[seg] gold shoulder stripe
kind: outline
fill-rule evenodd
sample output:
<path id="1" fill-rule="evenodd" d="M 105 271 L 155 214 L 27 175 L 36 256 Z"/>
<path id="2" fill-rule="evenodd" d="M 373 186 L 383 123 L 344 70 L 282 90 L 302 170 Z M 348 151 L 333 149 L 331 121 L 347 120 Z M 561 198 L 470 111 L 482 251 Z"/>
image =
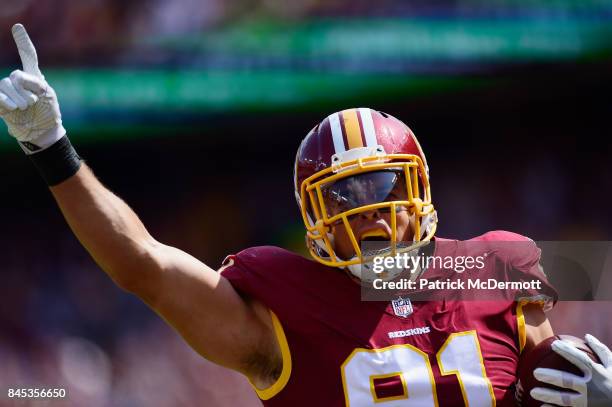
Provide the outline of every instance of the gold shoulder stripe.
<path id="1" fill-rule="evenodd" d="M 522 309 L 526 302 L 520 300 L 517 304 L 516 312 L 518 332 L 519 346 L 519 353 L 522 353 L 526 343 L 526 331 L 524 314 Z"/>
<path id="2" fill-rule="evenodd" d="M 292 362 L 288 343 L 283 328 L 277 316 L 271 310 L 270 313 L 272 320 L 274 331 L 281 350 L 283 364 L 281 373 L 278 379 L 270 386 L 264 389 L 258 389 L 251 381 L 251 385 L 261 400 L 268 400 L 276 395 L 285 387 L 289 380 L 292 368 Z"/>
<path id="3" fill-rule="evenodd" d="M 526 343 L 527 338 L 525 317 L 524 315 L 523 308 L 525 305 L 532 304 L 538 304 L 543 308 L 545 304 L 545 300 L 523 299 L 517 302 L 516 314 L 519 340 L 519 353 L 522 353 Z"/>

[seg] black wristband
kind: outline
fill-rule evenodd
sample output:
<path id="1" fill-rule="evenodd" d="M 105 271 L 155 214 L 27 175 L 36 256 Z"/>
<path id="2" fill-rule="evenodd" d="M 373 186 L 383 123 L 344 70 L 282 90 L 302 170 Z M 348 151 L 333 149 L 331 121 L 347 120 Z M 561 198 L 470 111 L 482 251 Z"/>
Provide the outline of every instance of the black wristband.
<path id="1" fill-rule="evenodd" d="M 40 152 L 35 153 L 28 156 L 48 185 L 53 186 L 57 185 L 74 175 L 79 169 L 82 163 L 81 159 L 70 142 L 67 136 L 64 136 L 51 146 Z"/>

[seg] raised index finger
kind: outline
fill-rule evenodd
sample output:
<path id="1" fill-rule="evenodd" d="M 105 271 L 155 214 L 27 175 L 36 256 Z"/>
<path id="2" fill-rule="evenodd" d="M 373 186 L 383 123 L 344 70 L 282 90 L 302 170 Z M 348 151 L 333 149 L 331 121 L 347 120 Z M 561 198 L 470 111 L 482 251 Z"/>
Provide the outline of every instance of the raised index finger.
<path id="1" fill-rule="evenodd" d="M 12 33 L 21 59 L 24 73 L 25 72 L 42 78 L 42 74 L 38 66 L 38 60 L 36 50 L 27 33 L 27 32 L 22 24 L 15 24 L 12 28 Z"/>

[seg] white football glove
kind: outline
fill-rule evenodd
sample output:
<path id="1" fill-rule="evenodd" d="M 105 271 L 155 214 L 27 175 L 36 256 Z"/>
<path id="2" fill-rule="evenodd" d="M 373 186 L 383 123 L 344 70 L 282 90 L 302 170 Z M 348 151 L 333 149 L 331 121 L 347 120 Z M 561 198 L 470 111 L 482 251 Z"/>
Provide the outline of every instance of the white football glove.
<path id="1" fill-rule="evenodd" d="M 534 377 L 539 381 L 570 390 L 571 391 L 563 391 L 539 387 L 532 389 L 530 393 L 534 399 L 548 404 L 543 404 L 542 407 L 553 407 L 553 405 L 579 407 L 596 407 L 612 406 L 612 353 L 609 348 L 593 336 L 587 334 L 584 339 L 602 362 L 601 364 L 592 361 L 587 354 L 573 346 L 570 342 L 559 340 L 554 341 L 551 346 L 553 350 L 580 369 L 584 374 L 580 376 L 567 372 L 554 369 L 538 368 L 534 370 Z"/>
<path id="2" fill-rule="evenodd" d="M 23 71 L 19 70 L 14 71 L 7 77 L 0 81 L 0 116 L 6 123 L 9 134 L 16 138 L 24 151 L 28 154 L 36 153 L 52 145 L 66 134 L 62 121 L 56 94 L 54 90 L 48 85 L 38 67 L 38 60 L 36 51 L 24 27 L 20 23 L 12 26 L 12 32 L 22 63 Z"/>

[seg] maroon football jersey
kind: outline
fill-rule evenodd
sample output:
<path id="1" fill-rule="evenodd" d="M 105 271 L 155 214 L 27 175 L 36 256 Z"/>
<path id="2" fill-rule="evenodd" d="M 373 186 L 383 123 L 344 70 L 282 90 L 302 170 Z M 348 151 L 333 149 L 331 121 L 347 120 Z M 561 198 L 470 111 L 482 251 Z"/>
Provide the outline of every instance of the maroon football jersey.
<path id="1" fill-rule="evenodd" d="M 455 301 L 452 293 L 438 301 L 410 301 L 408 295 L 391 302 L 361 302 L 361 288 L 343 270 L 328 267 L 277 247 L 255 247 L 229 257 L 222 273 L 238 291 L 262 302 L 272 311 L 274 323 L 283 353 L 283 371 L 278 381 L 268 389 L 257 391 L 265 406 L 373 406 L 381 402 L 386 406 L 496 406 L 514 406 L 513 390 L 521 347 L 524 342 L 524 325 L 521 329 L 521 312 L 515 301 Z M 495 246 L 498 241 L 529 241 L 520 235 L 499 231 L 489 233 L 466 242 L 446 240 L 447 245 L 436 243 L 435 256 L 443 245 L 451 255 L 473 254 L 474 249 L 465 244 L 476 240 L 487 243 L 476 247 L 487 247 L 496 259 L 487 262 L 486 274 L 499 279 L 509 273 L 524 273 L 526 277 L 543 281 L 540 292 L 524 293 L 523 297 L 553 299 L 557 296 L 538 267 L 540 251 L 534 243 L 529 250 L 513 253 L 509 246 Z M 422 277 L 428 278 L 429 268 Z"/>

